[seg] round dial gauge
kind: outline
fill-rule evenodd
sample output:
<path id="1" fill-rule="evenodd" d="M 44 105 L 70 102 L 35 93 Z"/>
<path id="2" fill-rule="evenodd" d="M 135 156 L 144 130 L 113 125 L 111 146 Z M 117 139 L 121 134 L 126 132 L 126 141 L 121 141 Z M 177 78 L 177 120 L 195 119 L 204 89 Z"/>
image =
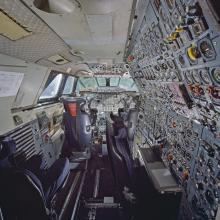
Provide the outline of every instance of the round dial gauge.
<path id="1" fill-rule="evenodd" d="M 200 83 L 200 78 L 197 70 L 193 70 L 192 72 L 192 76 L 195 83 Z"/>
<path id="2" fill-rule="evenodd" d="M 205 84 L 210 84 L 211 82 L 208 71 L 206 70 L 200 70 L 199 73 L 200 77 Z"/>
<path id="3" fill-rule="evenodd" d="M 213 58 L 211 57 L 215 56 L 215 52 L 212 46 L 211 42 L 210 42 L 206 40 L 202 41 L 200 45 L 200 49 L 203 55 L 207 58 Z"/>
<path id="4" fill-rule="evenodd" d="M 212 74 L 213 78 L 216 83 L 220 84 L 220 68 L 216 68 L 212 70 Z"/>
<path id="5" fill-rule="evenodd" d="M 166 0 L 167 5 L 170 10 L 172 10 L 173 9 L 175 4 L 175 0 Z"/>
<path id="6" fill-rule="evenodd" d="M 191 72 L 187 71 L 184 73 L 184 74 L 186 81 L 191 84 L 192 83 L 193 83 L 192 75 Z"/>

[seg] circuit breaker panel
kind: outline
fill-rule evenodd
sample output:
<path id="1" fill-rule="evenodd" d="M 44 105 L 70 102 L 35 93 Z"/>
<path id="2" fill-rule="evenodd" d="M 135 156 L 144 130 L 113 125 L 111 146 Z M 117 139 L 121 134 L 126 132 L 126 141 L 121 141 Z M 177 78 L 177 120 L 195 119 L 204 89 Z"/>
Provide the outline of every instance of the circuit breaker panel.
<path id="1" fill-rule="evenodd" d="M 136 149 L 146 143 L 151 146 L 160 144 L 162 159 L 169 168 L 183 189 L 183 200 L 179 219 L 215 219 L 218 214 L 220 193 L 220 68 L 220 7 L 216 0 L 152 0 L 146 2 L 142 18 L 138 22 L 131 35 L 127 55 L 131 68 L 131 72 L 142 94 L 139 115 L 138 125 L 136 131 L 137 140 Z"/>

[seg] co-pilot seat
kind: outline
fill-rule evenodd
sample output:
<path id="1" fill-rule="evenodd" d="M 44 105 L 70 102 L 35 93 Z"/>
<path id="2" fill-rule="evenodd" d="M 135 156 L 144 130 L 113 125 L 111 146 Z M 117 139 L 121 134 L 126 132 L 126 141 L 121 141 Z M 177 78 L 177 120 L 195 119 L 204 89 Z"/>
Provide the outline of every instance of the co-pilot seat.
<path id="1" fill-rule="evenodd" d="M 89 114 L 87 113 L 86 112 L 84 107 L 86 103 L 86 99 L 74 97 L 70 98 L 63 98 L 63 102 L 65 110 L 63 118 L 64 123 L 65 127 L 65 141 L 63 151 L 64 155 L 69 156 L 71 161 L 75 159 L 76 160 L 84 157 L 86 160 L 90 155 L 90 149 L 92 136 L 91 127 L 91 122 Z"/>
<path id="2" fill-rule="evenodd" d="M 40 167 L 36 167 L 36 164 L 42 165 L 42 159 L 39 163 L 39 156 L 37 155 L 31 158 L 21 166 L 17 166 L 15 162 L 14 155 L 16 148 L 15 141 L 10 138 L 6 138 L 1 141 L 0 158 L 0 206 L 3 213 L 4 220 L 23 220 L 56 219 L 56 215 L 53 206 L 53 202 L 56 194 L 63 186 L 66 181 L 70 171 L 68 158 L 63 158 L 59 159 L 47 170 L 41 170 Z"/>

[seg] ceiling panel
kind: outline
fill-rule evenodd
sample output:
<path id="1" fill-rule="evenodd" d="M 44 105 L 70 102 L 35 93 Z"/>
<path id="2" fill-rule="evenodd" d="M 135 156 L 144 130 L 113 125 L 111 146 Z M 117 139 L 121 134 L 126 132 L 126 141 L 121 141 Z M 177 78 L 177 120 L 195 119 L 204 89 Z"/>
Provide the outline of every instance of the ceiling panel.
<path id="1" fill-rule="evenodd" d="M 97 59 L 107 58 L 115 60 L 115 62 L 122 62 L 123 58 L 123 54 L 125 47 L 133 0 L 78 0 L 81 6 L 80 8 L 76 8 L 72 13 L 56 14 L 47 13 L 36 8 L 33 4 L 33 0 L 24 0 L 69 46 L 75 51 L 77 50 L 84 52 L 83 58 L 87 62 L 93 61 Z"/>
<path id="2" fill-rule="evenodd" d="M 54 31 L 50 29 L 46 23 L 45 23 L 25 5 L 21 1 L 15 0 L 8 0 L 6 1 L 0 1 L 0 8 L 3 10 L 21 24 L 26 27 L 31 31 L 31 35 L 27 36 L 24 38 L 14 41 L 13 41 L 2 35 L 0 35 L 0 53 L 19 58 L 30 62 L 43 63 L 42 60 L 46 59 L 46 58 L 56 54 L 59 54 L 67 59 L 73 63 L 79 59 L 71 55 L 69 47 L 65 43 Z M 49 61 L 48 66 L 56 67 L 58 66 Z M 65 70 L 66 66 L 61 66 L 61 65 L 57 68 Z"/>
<path id="3" fill-rule="evenodd" d="M 112 16 L 110 15 L 87 15 L 87 19 L 89 27 L 92 37 L 94 43 L 99 44 L 107 44 L 111 43 L 112 39 Z"/>

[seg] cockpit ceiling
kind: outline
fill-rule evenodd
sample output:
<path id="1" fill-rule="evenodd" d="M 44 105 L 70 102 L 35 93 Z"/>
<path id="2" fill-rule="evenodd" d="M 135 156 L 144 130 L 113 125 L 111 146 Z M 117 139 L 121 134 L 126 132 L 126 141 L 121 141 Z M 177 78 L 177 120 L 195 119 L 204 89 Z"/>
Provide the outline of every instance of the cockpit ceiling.
<path id="1" fill-rule="evenodd" d="M 35 13 L 31 11 L 29 7 L 21 1 L 13 0 L 9 0 L 5 1 L 0 1 L 0 8 L 8 17 L 17 22 L 23 27 L 32 33 L 31 34 L 20 39 L 16 40 L 12 40 L 2 34 L 0 36 L 0 53 L 19 58 L 26 61 L 36 63 L 56 69 L 66 71 L 66 69 L 74 65 L 77 61 L 82 60 L 78 57 L 74 56 L 70 53 L 71 50 L 59 36 L 44 23 Z M 69 62 L 65 63 L 67 64 L 61 65 L 55 64 L 47 59 L 55 55 L 59 55 Z"/>
<path id="2" fill-rule="evenodd" d="M 100 59 L 111 59 L 113 63 L 118 63 L 123 61 L 124 50 L 126 42 L 132 6 L 132 0 L 61 0 L 52 0 L 54 1 L 47 0 L 48 4 L 46 11 L 41 7 L 37 8 L 36 2 L 41 2 L 41 0 L 24 0 L 32 9 L 37 14 L 72 48 L 72 53 L 81 56 L 87 63 L 98 63 Z M 65 4 L 72 5 L 72 10 L 67 10 L 65 13 Z M 59 11 L 63 13 L 55 13 L 54 8 Z M 61 6 L 61 1 L 63 5 Z"/>

